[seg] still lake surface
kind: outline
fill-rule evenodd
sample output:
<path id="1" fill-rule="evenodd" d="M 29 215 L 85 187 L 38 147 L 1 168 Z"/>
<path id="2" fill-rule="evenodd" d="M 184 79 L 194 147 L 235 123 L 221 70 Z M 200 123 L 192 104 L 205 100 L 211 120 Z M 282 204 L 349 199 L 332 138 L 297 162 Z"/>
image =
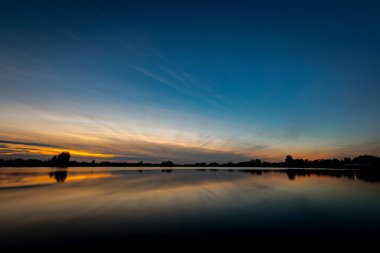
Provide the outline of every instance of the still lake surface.
<path id="1" fill-rule="evenodd" d="M 86 168 L 62 170 L 47 168 L 0 168 L 0 247 L 27 247 L 51 244 L 100 243 L 158 240 L 216 239 L 249 240 L 275 238 L 287 239 L 291 238 L 306 239 L 314 238 L 341 240 L 376 240 L 380 235 L 380 182 L 357 178 L 355 171 L 307 170 L 294 170 L 259 168 L 134 168 Z"/>

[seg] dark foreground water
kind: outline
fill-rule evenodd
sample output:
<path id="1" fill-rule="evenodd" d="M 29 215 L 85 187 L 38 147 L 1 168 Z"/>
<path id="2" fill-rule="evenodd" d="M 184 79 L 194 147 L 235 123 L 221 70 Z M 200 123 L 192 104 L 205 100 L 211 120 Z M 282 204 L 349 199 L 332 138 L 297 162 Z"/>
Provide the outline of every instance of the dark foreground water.
<path id="1" fill-rule="evenodd" d="M 380 183 L 355 171 L 307 170 L 258 170 L 226 168 L 215 170 L 195 168 L 183 170 L 158 168 L 140 171 L 141 168 L 71 168 L 67 171 L 47 168 L 0 168 L 0 248 L 18 248 L 78 246 L 86 247 L 105 245 L 127 245 L 133 242 L 172 242 L 181 241 L 195 243 L 199 241 L 214 242 L 239 241 L 248 243 L 282 240 L 296 242 L 307 240 L 318 242 L 325 240 L 333 241 L 356 242 L 361 241 L 374 242 L 380 237 Z"/>

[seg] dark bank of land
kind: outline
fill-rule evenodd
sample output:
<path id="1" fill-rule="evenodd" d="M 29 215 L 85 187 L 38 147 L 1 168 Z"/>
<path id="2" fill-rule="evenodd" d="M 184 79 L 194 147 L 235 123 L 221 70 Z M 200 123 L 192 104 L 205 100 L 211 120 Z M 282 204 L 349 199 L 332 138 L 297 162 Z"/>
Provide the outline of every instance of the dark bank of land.
<path id="1" fill-rule="evenodd" d="M 96 163 L 94 159 L 92 162 L 84 162 L 70 161 L 71 156 L 69 152 L 62 152 L 48 160 L 28 159 L 14 159 L 6 160 L 0 159 L 0 167 L 269 167 L 292 168 L 319 168 L 342 169 L 369 169 L 380 168 L 380 157 L 368 155 L 362 155 L 354 158 L 334 159 L 320 159 L 316 160 L 300 159 L 294 159 L 291 155 L 287 155 L 283 162 L 266 162 L 259 159 L 254 159 L 242 162 L 215 163 L 217 162 L 209 163 L 177 164 L 171 161 L 166 161 L 159 163 L 147 163 L 142 161 L 137 163 L 119 162 L 111 162 L 105 161 Z"/>

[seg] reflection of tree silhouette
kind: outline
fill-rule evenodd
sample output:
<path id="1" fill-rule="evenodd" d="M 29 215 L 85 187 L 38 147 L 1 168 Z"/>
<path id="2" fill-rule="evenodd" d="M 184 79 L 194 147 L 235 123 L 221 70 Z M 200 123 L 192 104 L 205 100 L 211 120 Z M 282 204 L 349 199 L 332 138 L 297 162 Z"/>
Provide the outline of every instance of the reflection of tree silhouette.
<path id="1" fill-rule="evenodd" d="M 362 180 L 366 182 L 380 182 L 380 172 L 379 168 L 375 169 L 364 169 L 356 171 L 355 176 L 356 179 Z"/>
<path id="2" fill-rule="evenodd" d="M 291 170 L 287 170 L 287 175 L 290 181 L 291 180 L 295 180 L 296 174 L 296 173 Z"/>
<path id="3" fill-rule="evenodd" d="M 269 170 L 236 170 L 236 171 L 248 173 L 256 175 L 260 175 L 263 173 L 286 173 L 289 179 L 290 180 L 294 180 L 298 177 L 322 176 L 341 178 L 343 177 L 352 180 L 361 180 L 367 182 L 380 182 L 380 168 L 375 169 L 370 169 L 350 170 L 328 169 L 298 169 L 276 170 L 277 169 Z"/>
<path id="4" fill-rule="evenodd" d="M 57 171 L 53 171 L 49 172 L 49 175 L 52 179 L 54 176 L 54 180 L 55 179 L 57 183 L 62 183 L 66 180 L 67 176 L 67 170 L 55 170 Z"/>
<path id="5" fill-rule="evenodd" d="M 252 174 L 257 175 L 262 175 L 263 173 L 275 171 L 273 170 L 269 170 L 265 171 L 260 169 L 241 169 L 236 171 Z"/>

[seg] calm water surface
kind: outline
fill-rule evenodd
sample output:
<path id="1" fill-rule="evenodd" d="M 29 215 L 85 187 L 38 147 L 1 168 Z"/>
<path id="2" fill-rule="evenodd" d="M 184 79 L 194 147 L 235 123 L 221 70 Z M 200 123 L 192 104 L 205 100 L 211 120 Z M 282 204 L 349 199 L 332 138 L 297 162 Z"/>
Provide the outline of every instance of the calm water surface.
<path id="1" fill-rule="evenodd" d="M 237 170 L 230 168 L 215 170 L 195 168 L 187 169 L 180 169 L 155 168 L 151 170 L 141 170 L 141 168 L 71 168 L 67 170 L 56 170 L 49 168 L 0 168 L 0 247 L 39 246 L 58 242 L 64 244 L 104 242 L 126 242 L 140 240 L 173 240 L 202 239 L 209 240 L 226 238 L 240 240 L 249 240 L 275 238 L 285 239 L 294 238 L 308 239 L 315 238 L 341 240 L 371 240 L 380 237 L 380 182 L 364 180 L 356 175 L 355 171 L 336 172 L 327 170 L 320 170 L 311 172 L 294 170 Z"/>

